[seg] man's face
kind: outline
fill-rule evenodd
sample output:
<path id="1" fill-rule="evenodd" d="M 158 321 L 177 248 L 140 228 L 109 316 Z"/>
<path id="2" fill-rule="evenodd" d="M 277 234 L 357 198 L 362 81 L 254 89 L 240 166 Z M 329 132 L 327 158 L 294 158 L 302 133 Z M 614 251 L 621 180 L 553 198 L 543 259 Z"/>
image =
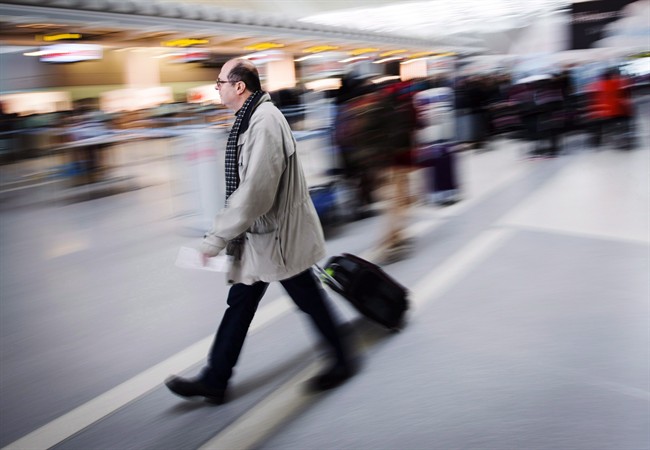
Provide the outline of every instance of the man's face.
<path id="1" fill-rule="evenodd" d="M 221 69 L 217 82 L 216 88 L 219 92 L 222 104 L 235 112 L 238 108 L 239 93 L 237 92 L 238 82 L 229 83 L 228 78 L 232 65 L 228 61 Z"/>

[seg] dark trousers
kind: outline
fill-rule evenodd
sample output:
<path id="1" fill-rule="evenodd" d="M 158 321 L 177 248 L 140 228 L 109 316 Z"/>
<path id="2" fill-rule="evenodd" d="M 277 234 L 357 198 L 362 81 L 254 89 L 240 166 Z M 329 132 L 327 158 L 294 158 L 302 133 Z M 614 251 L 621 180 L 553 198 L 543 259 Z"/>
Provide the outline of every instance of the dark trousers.
<path id="1" fill-rule="evenodd" d="M 227 301 L 228 307 L 224 314 L 208 358 L 208 365 L 202 374 L 202 379 L 212 386 L 225 389 L 237 362 L 249 328 L 260 301 L 268 288 L 268 282 L 258 282 L 252 285 L 235 284 L 230 289 Z M 346 364 L 348 359 L 331 312 L 327 304 L 324 290 L 310 268 L 309 269 L 293 277 L 280 282 L 284 288 L 297 306 L 308 315 L 316 329 L 329 346 L 333 356 L 338 363 Z"/>
<path id="2" fill-rule="evenodd" d="M 621 116 L 619 117 L 615 117 L 597 120 L 593 120 L 590 126 L 591 137 L 590 138 L 590 145 L 599 146 L 603 143 L 604 138 L 607 133 L 612 134 L 616 145 L 626 148 L 631 146 L 630 132 L 631 134 L 631 120 L 629 117 Z"/>

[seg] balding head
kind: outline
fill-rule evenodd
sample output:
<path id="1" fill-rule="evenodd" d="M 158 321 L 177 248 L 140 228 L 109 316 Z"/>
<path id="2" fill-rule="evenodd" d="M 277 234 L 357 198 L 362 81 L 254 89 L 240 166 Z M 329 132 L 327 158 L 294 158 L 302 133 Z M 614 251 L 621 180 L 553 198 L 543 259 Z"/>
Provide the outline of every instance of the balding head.
<path id="1" fill-rule="evenodd" d="M 222 68 L 219 77 L 220 83 L 216 86 L 219 91 L 222 103 L 233 111 L 238 111 L 249 96 L 253 93 L 261 89 L 261 85 L 257 69 L 253 63 L 249 60 L 236 58 L 226 62 Z"/>
<path id="2" fill-rule="evenodd" d="M 261 90 L 261 84 L 257 67 L 249 60 L 245 59 L 235 58 L 225 63 L 222 69 L 222 74 L 225 69 L 227 69 L 227 79 L 232 82 L 239 81 L 243 81 L 248 91 L 252 93 L 258 90 Z"/>

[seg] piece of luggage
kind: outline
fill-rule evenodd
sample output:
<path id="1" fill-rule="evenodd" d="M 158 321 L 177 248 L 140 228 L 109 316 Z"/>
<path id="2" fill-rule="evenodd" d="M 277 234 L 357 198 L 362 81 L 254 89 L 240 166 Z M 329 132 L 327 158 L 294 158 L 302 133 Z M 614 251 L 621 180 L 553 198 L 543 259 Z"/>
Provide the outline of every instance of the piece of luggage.
<path id="1" fill-rule="evenodd" d="M 431 195 L 431 200 L 435 203 L 443 205 L 453 204 L 458 201 L 460 193 L 457 172 L 456 155 L 454 149 L 454 143 L 449 141 L 440 141 L 419 146 L 417 150 L 417 158 L 418 166 L 423 167 L 427 184 L 427 190 Z"/>
<path id="2" fill-rule="evenodd" d="M 309 190 L 310 197 L 313 203 L 318 216 L 323 226 L 330 225 L 336 222 L 338 216 L 336 192 L 334 183 L 327 183 L 310 187 Z"/>
<path id="3" fill-rule="evenodd" d="M 405 314 L 409 306 L 408 297 L 408 290 L 392 278 L 379 267 L 357 256 L 347 253 L 332 257 L 327 262 L 324 269 L 316 266 L 321 275 L 323 283 L 345 298 L 362 314 L 369 319 L 391 330 L 398 330 L 403 326 Z"/>
<path id="4" fill-rule="evenodd" d="M 451 144 L 440 144 L 437 149 L 438 151 L 436 156 L 434 159 L 433 168 L 428 170 L 431 170 L 430 185 L 430 192 L 437 192 L 453 190 L 458 190 L 458 185 L 456 173 L 456 157 Z"/>
<path id="5" fill-rule="evenodd" d="M 361 212 L 360 207 L 359 190 L 343 179 L 337 178 L 324 183 L 309 187 L 309 193 L 322 226 L 336 225 L 354 220 L 359 217 Z"/>

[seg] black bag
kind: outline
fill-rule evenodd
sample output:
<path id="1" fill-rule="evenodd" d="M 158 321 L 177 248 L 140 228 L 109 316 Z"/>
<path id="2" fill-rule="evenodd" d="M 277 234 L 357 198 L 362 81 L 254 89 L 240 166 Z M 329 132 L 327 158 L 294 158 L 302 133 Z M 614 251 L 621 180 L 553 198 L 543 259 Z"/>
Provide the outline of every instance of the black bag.
<path id="1" fill-rule="evenodd" d="M 402 327 L 405 313 L 408 308 L 408 291 L 379 267 L 361 258 L 344 252 L 341 256 L 335 256 L 329 259 L 324 269 L 316 266 L 321 274 L 321 280 L 329 287 L 352 303 L 357 310 L 366 317 L 392 330 L 396 330 Z"/>

